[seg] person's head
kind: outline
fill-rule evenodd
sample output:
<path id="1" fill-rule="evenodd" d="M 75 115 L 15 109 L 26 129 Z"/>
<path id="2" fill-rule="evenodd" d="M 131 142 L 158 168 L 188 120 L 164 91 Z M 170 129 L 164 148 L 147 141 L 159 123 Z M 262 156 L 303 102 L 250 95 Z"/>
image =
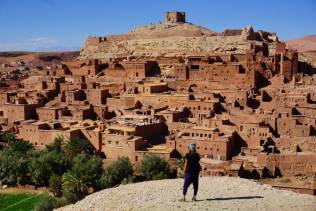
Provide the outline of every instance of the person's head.
<path id="1" fill-rule="evenodd" d="M 190 143 L 188 147 L 190 152 L 192 153 L 196 152 L 196 144 L 192 143 L 191 144 Z"/>

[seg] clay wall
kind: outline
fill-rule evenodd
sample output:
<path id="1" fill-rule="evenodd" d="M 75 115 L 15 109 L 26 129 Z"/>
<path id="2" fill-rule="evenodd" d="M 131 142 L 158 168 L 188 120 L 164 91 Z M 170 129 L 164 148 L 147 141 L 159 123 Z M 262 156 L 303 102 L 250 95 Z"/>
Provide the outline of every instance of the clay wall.
<path id="1" fill-rule="evenodd" d="M 159 83 L 161 84 L 144 84 L 143 88 L 143 92 L 146 93 L 160 93 L 164 92 L 168 90 L 167 84 L 163 83 Z"/>
<path id="2" fill-rule="evenodd" d="M 58 118 L 58 109 L 53 108 L 39 107 L 40 108 L 36 108 L 36 112 L 38 117 L 38 120 L 42 121 L 57 120 Z"/>
<path id="3" fill-rule="evenodd" d="M 242 29 L 225 29 L 223 33 L 224 36 L 240 36 L 242 33 Z"/>
<path id="4" fill-rule="evenodd" d="M 277 95 L 275 99 L 278 105 L 286 104 L 287 105 L 292 106 L 299 105 L 303 105 L 307 104 L 309 100 L 309 96 L 305 93 L 306 94 L 299 94 L 285 93 L 281 93 Z"/>
<path id="5" fill-rule="evenodd" d="M 166 15 L 166 22 L 174 23 L 178 23 L 180 22 L 184 23 L 185 21 L 185 12 L 167 12 Z"/>
<path id="6" fill-rule="evenodd" d="M 227 160 L 231 159 L 232 142 L 228 139 L 224 137 L 219 137 L 212 139 L 204 138 L 198 139 L 186 137 L 184 138 L 176 138 L 176 140 L 170 140 L 167 143 L 168 146 L 175 146 L 175 149 L 183 156 L 188 152 L 188 148 L 189 144 L 194 143 L 196 143 L 197 147 L 197 152 L 203 157 L 207 157 L 219 160 Z M 176 142 L 172 144 L 172 141 Z"/>
<path id="7" fill-rule="evenodd" d="M 86 94 L 81 90 L 77 90 L 75 91 L 68 91 L 65 93 L 66 97 L 66 101 L 68 104 L 72 104 L 76 102 L 74 101 L 81 101 L 86 99 Z"/>
<path id="8" fill-rule="evenodd" d="M 110 117 L 111 117 L 111 115 L 108 110 L 108 106 L 106 105 L 107 106 L 101 105 L 103 106 L 93 106 L 93 110 L 96 116 L 97 121 L 98 120 L 102 120 L 107 119 Z"/>
<path id="9" fill-rule="evenodd" d="M 72 114 L 72 118 L 75 120 L 94 119 L 94 113 L 92 109 L 90 108 L 92 107 L 87 107 L 85 108 L 70 108 Z"/>
<path id="10" fill-rule="evenodd" d="M 188 79 L 194 81 L 215 81 L 221 84 L 226 85 L 234 85 L 240 87 L 249 87 L 251 88 L 255 86 L 255 72 L 251 67 L 246 69 L 240 64 L 208 64 L 194 65 L 192 64 L 188 66 L 182 65 L 176 65 L 173 70 L 176 78 L 179 80 L 184 80 Z M 231 56 L 223 59 L 232 60 Z"/>
<path id="11" fill-rule="evenodd" d="M 115 160 L 123 155 L 128 157 L 133 164 L 135 160 L 135 152 L 136 150 L 138 145 L 142 145 L 144 141 L 139 137 L 130 139 L 130 136 L 123 136 L 119 135 L 102 133 L 102 152 L 104 152 L 108 160 L 112 161 Z"/>
<path id="12" fill-rule="evenodd" d="M 174 65 L 174 75 L 176 79 L 180 80 L 184 80 L 188 79 L 188 74 L 189 76 L 188 70 L 186 65 L 182 64 L 177 64 L 179 65 Z"/>
<path id="13" fill-rule="evenodd" d="M 241 137 L 246 143 L 248 148 L 254 149 L 258 149 L 264 142 L 266 140 L 270 137 L 271 137 L 271 134 L 268 127 L 261 127 L 257 124 L 249 124 L 245 123 L 240 125 L 238 129 L 238 133 Z"/>
<path id="14" fill-rule="evenodd" d="M 4 106 L 3 104 L 4 112 L 4 117 L 8 118 L 8 123 L 11 127 L 15 121 L 33 119 L 35 119 L 35 115 L 36 113 L 35 108 L 36 110 L 36 105 L 30 104 L 5 104 Z"/>
<path id="15" fill-rule="evenodd" d="M 141 138 L 147 139 L 156 138 L 162 135 L 166 132 L 165 129 L 164 124 L 162 123 L 154 123 L 152 124 L 142 125 L 136 126 L 135 131 L 135 135 L 138 136 L 143 137 Z"/>
<path id="16" fill-rule="evenodd" d="M 275 146 L 282 152 L 295 152 L 299 151 L 306 152 L 311 152 L 316 153 L 316 138 L 315 136 L 305 137 L 298 137 L 282 136 L 282 137 L 275 139 Z"/>
<path id="17" fill-rule="evenodd" d="M 1 106 L 6 103 L 9 103 L 9 94 L 6 92 L 0 92 L 0 106 Z"/>
<path id="18" fill-rule="evenodd" d="M 259 166 L 265 167 L 271 172 L 275 172 L 275 168 L 279 169 L 280 172 L 282 176 L 287 176 L 302 175 L 311 176 L 315 174 L 316 168 L 316 155 L 314 154 L 303 154 L 283 155 L 277 154 L 271 155 L 259 154 L 258 157 L 258 161 L 257 161 Z"/>
<path id="19" fill-rule="evenodd" d="M 283 135 L 299 137 L 305 137 L 310 136 L 311 130 L 311 129 L 310 125 L 302 125 L 298 123 L 297 119 L 293 118 L 278 118 L 277 121 L 277 130 L 278 134 Z"/>
<path id="20" fill-rule="evenodd" d="M 100 89 L 89 89 L 86 91 L 87 99 L 91 105 L 102 105 L 106 103 L 106 99 L 109 94 L 108 90 Z"/>

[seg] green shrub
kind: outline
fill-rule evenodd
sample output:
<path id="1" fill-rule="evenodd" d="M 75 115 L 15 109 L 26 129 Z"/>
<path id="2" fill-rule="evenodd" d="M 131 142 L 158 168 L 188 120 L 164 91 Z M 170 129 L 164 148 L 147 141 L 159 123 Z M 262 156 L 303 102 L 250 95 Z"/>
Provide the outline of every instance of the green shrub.
<path id="1" fill-rule="evenodd" d="M 121 182 L 121 184 L 125 185 L 126 184 L 130 184 L 135 182 L 136 178 L 135 176 L 129 175 L 129 176 L 124 178 Z"/>
<path id="2" fill-rule="evenodd" d="M 58 204 L 56 199 L 54 197 L 48 196 L 49 197 L 45 198 L 37 203 L 35 206 L 34 210 L 37 211 L 51 211 L 56 208 L 58 208 Z"/>
<path id="3" fill-rule="evenodd" d="M 70 165 L 69 161 L 66 156 L 65 157 L 63 153 L 60 152 L 43 150 L 38 152 L 34 153 L 34 155 L 31 159 L 30 168 L 30 170 L 32 177 L 33 182 L 38 186 L 48 186 L 50 177 L 55 174 L 60 175 L 61 175 L 68 169 Z"/>
<path id="4" fill-rule="evenodd" d="M 16 137 L 14 133 L 6 133 L 2 135 L 2 139 L 7 142 L 10 143 L 11 143 L 16 140 Z"/>
<path id="5" fill-rule="evenodd" d="M 156 155 L 150 154 L 146 154 L 140 165 L 140 171 L 143 176 L 146 177 L 147 180 L 152 180 L 155 175 L 161 174 L 161 172 L 166 172 L 164 173 L 168 174 L 170 170 L 167 161 L 161 158 Z"/>
<path id="6" fill-rule="evenodd" d="M 288 178 L 285 178 L 278 180 L 282 183 L 290 183 L 292 181 Z"/>
<path id="7" fill-rule="evenodd" d="M 89 156 L 82 154 L 77 156 L 73 160 L 73 164 L 71 169 L 66 172 L 63 176 L 62 181 L 62 187 L 64 196 L 67 200 L 72 203 L 85 197 L 88 193 L 88 190 L 91 186 L 94 190 L 99 188 L 99 181 L 101 177 L 103 171 L 102 164 L 102 159 L 98 157 L 94 156 Z"/>
<path id="8" fill-rule="evenodd" d="M 154 180 L 158 180 L 167 179 L 169 178 L 169 175 L 165 172 L 161 172 L 159 173 L 155 175 L 154 175 L 152 179 Z"/>
<path id="9" fill-rule="evenodd" d="M 52 175 L 49 180 L 49 187 L 50 191 L 54 194 L 55 197 L 60 197 L 62 194 L 62 177 L 58 175 Z"/>
<path id="10" fill-rule="evenodd" d="M 86 185 L 91 187 L 91 186 L 95 189 L 97 188 L 99 181 L 100 177 L 102 176 L 103 170 L 103 166 L 102 159 L 99 157 L 95 156 L 91 156 L 83 154 L 80 154 L 73 159 L 72 167 L 69 172 L 73 175 L 81 179 Z"/>
<path id="11" fill-rule="evenodd" d="M 179 158 L 181 159 L 177 159 L 177 165 L 182 171 L 184 167 L 185 159 L 184 158 Z"/>
<path id="12" fill-rule="evenodd" d="M 133 174 L 133 169 L 128 157 L 121 157 L 114 161 L 109 165 L 109 166 L 105 168 L 104 172 L 100 180 L 100 184 L 101 188 L 107 188 L 112 187 L 119 184 L 123 181 L 124 178 L 127 178 Z"/>
<path id="13" fill-rule="evenodd" d="M 68 201 L 65 197 L 60 197 L 62 198 L 56 198 L 57 200 L 57 207 L 61 207 L 65 206 L 69 204 L 70 204 L 72 203 Z"/>
<path id="14" fill-rule="evenodd" d="M 30 161 L 29 157 L 26 152 L 24 155 L 21 153 L 16 153 L 10 150 L 11 149 L 6 149 L 1 151 L 0 152 L 0 180 L 2 184 L 10 185 L 14 185 L 19 184 L 24 185 L 30 183 L 31 178 L 30 178 L 29 174 L 29 170 L 28 165 L 29 167 Z"/>
<path id="15" fill-rule="evenodd" d="M 24 154 L 29 151 L 33 149 L 34 149 L 33 145 L 29 142 L 22 139 L 15 139 L 10 141 L 10 144 L 8 148 L 12 153 L 17 153 L 15 154 L 19 153 Z"/>
<path id="16" fill-rule="evenodd" d="M 75 138 L 70 138 L 68 142 L 65 145 L 64 149 L 67 156 L 67 157 L 71 159 L 80 154 L 91 155 L 95 154 L 94 153 L 94 148 L 92 144 L 87 140 L 74 137 Z"/>
<path id="17" fill-rule="evenodd" d="M 76 203 L 76 202 L 81 200 L 84 196 L 83 196 L 76 192 L 77 193 L 69 191 L 64 191 L 63 194 L 63 196 L 65 200 L 66 204 L 71 204 Z"/>
<path id="18" fill-rule="evenodd" d="M 55 137 L 53 143 L 46 145 L 46 150 L 49 151 L 53 151 L 62 152 L 63 147 L 64 143 L 64 139 L 60 136 L 56 136 L 58 137 Z"/>

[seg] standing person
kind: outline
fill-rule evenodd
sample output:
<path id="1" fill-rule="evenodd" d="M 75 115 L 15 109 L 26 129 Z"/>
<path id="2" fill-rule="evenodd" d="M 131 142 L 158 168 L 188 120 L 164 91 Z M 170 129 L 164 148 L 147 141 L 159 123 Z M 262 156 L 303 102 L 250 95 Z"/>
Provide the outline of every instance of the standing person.
<path id="1" fill-rule="evenodd" d="M 199 163 L 200 159 L 200 155 L 196 152 L 196 144 L 190 144 L 189 147 L 189 152 L 185 155 L 184 160 L 185 158 L 184 167 L 184 178 L 183 193 L 183 197 L 180 201 L 186 201 L 186 195 L 188 188 L 189 187 L 191 183 L 193 183 L 194 193 L 192 200 L 192 201 L 196 201 L 196 196 L 198 191 L 199 173 L 201 171 L 201 167 Z"/>

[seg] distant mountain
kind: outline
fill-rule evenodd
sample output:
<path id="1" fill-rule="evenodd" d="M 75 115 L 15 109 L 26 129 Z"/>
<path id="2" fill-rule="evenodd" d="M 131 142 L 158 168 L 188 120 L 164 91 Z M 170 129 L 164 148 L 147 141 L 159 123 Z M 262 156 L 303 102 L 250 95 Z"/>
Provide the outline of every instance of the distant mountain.
<path id="1" fill-rule="evenodd" d="M 74 51 L 78 51 L 80 50 L 80 46 L 54 46 L 52 47 L 41 47 L 34 50 L 36 52 L 65 52 Z"/>
<path id="2" fill-rule="evenodd" d="M 316 51 L 316 33 L 315 35 L 311 35 L 305 36 L 301 38 L 296 39 L 287 41 L 287 43 L 291 48 L 295 48 L 296 49 L 300 52 L 305 52 Z"/>
<path id="3" fill-rule="evenodd" d="M 19 51 L 1 52 L 0 50 L 0 64 L 3 63 L 7 63 L 19 61 L 21 60 L 25 62 L 28 66 L 32 67 L 33 66 L 42 66 L 48 64 L 61 64 L 63 60 L 64 61 L 70 61 L 76 59 L 79 55 L 79 51 L 65 51 L 43 52 L 35 52 Z"/>

